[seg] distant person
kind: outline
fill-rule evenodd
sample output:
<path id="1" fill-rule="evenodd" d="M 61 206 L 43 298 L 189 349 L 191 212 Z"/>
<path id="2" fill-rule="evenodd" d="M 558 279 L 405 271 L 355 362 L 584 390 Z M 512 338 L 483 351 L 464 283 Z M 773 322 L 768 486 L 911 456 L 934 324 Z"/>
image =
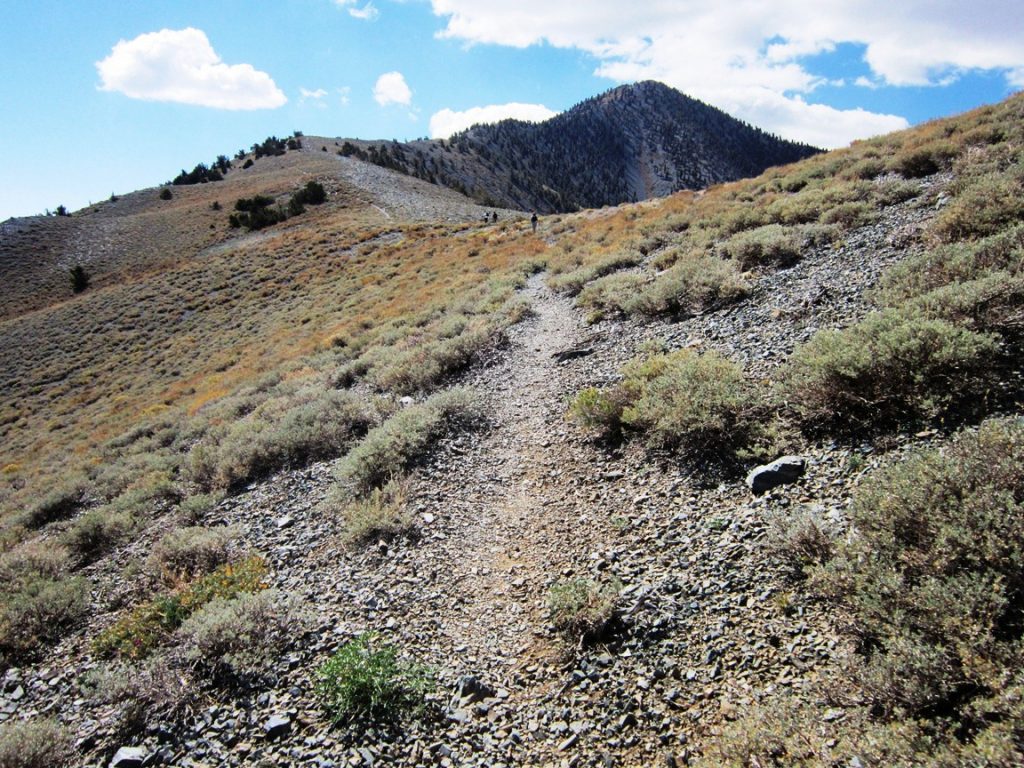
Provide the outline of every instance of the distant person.
<path id="1" fill-rule="evenodd" d="M 532 231 L 535 233 L 537 229 L 538 219 L 536 212 L 532 212 L 531 220 Z"/>
<path id="2" fill-rule="evenodd" d="M 497 212 L 492 212 L 491 219 L 492 223 L 497 223 L 498 219 L 498 215 Z"/>

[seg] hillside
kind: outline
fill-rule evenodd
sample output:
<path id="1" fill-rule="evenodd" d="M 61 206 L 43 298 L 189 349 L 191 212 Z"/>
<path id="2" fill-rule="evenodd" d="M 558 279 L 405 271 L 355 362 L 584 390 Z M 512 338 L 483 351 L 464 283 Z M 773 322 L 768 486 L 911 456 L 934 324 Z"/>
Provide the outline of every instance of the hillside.
<path id="1" fill-rule="evenodd" d="M 105 766 L 114 758 L 172 765 L 1018 765 L 1024 757 L 1021 658 L 1024 441 L 1020 418 L 1024 223 L 1024 98 L 768 170 L 756 177 L 639 203 L 543 217 L 535 234 L 525 215 L 503 210 L 493 225 L 470 199 L 335 151 L 334 140 L 304 139 L 303 148 L 230 171 L 224 181 L 174 188 L 170 202 L 149 189 L 73 216 L 8 223 L 17 242 L 48 248 L 0 329 L 3 394 L 0 764 L 38 749 L 41 764 Z M 284 206 L 311 179 L 326 187 L 327 201 L 259 232 L 229 227 L 234 200 L 268 194 Z M 73 232 L 97 239 L 105 216 L 117 222 L 87 290 L 57 288 Z M 752 493 L 746 472 L 786 454 L 803 468 L 767 492 Z M 167 251 L 155 245 L 137 268 L 127 232 L 162 215 Z"/>
<path id="2" fill-rule="evenodd" d="M 343 152 L 455 189 L 491 205 L 527 211 L 562 212 L 640 201 L 685 189 L 696 189 L 757 174 L 771 166 L 793 162 L 819 151 L 811 147 L 781 140 L 660 83 L 649 81 L 620 87 L 586 101 L 549 120 L 536 124 L 509 119 L 493 125 L 477 125 L 444 141 L 417 141 L 409 143 L 345 141 Z"/>

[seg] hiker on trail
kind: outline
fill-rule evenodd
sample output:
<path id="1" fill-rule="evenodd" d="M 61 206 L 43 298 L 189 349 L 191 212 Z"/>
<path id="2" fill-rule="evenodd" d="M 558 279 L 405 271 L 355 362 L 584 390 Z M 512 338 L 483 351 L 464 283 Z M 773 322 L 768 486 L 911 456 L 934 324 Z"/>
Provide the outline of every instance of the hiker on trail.
<path id="1" fill-rule="evenodd" d="M 531 218 L 532 231 L 535 233 L 537 228 L 538 218 L 536 212 L 533 212 Z"/>
<path id="2" fill-rule="evenodd" d="M 497 212 L 492 212 L 492 220 L 491 218 L 492 223 L 497 223 L 498 219 L 498 215 Z"/>

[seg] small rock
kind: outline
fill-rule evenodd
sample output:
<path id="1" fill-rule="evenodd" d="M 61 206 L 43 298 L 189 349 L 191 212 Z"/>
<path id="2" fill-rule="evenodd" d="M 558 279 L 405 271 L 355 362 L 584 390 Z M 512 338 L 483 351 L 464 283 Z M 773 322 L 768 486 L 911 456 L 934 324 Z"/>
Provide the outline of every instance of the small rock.
<path id="1" fill-rule="evenodd" d="M 145 749 L 140 747 L 121 747 L 115 754 L 109 764 L 109 768 L 141 768 L 147 757 L 147 753 Z"/>
<path id="2" fill-rule="evenodd" d="M 746 483 L 755 494 L 761 494 L 780 485 L 792 483 L 799 479 L 804 473 L 807 461 L 802 457 L 796 456 L 784 456 L 769 464 L 756 467 L 747 475 Z"/>
<path id="3" fill-rule="evenodd" d="M 263 729 L 265 737 L 272 740 L 288 735 L 291 730 L 291 720 L 287 717 L 274 715 L 270 717 L 263 725 Z"/>
<path id="4" fill-rule="evenodd" d="M 280 530 L 286 529 L 291 526 L 294 522 L 294 518 L 289 515 L 285 515 L 277 519 L 275 522 L 276 527 Z"/>

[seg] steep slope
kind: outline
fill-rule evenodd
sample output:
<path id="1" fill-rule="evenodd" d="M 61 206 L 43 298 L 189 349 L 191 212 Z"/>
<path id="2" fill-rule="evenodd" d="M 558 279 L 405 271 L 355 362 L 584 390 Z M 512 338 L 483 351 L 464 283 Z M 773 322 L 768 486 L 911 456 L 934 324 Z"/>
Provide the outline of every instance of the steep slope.
<path id="1" fill-rule="evenodd" d="M 77 264 L 87 270 L 94 290 L 159 273 L 212 252 L 224 252 L 259 237 L 229 226 L 229 216 L 237 199 L 265 195 L 282 204 L 309 180 L 319 180 L 328 191 L 328 201 L 314 216 L 330 215 L 352 229 L 379 226 L 391 220 L 450 222 L 476 220 L 483 214 L 477 204 L 458 193 L 354 159 L 342 158 L 307 147 L 277 156 L 264 156 L 245 169 L 242 165 L 253 156 L 240 157 L 222 181 L 140 190 L 89 206 L 69 216 L 39 216 L 8 220 L 0 225 L 0 280 L 6 288 L 0 320 L 71 299 L 68 270 Z"/>
<path id="2" fill-rule="evenodd" d="M 7 749 L 49 719 L 48 764 L 108 765 L 119 746 L 137 748 L 136 760 L 173 765 L 755 765 L 1021 765 L 1024 751 L 1020 487 L 1024 487 L 1021 356 L 1024 346 L 1024 97 L 870 141 L 741 181 L 637 204 L 542 218 L 536 234 L 522 215 L 482 225 L 477 206 L 446 208 L 428 185 L 310 146 L 309 150 L 373 196 L 327 203 L 261 232 L 234 235 L 175 267 L 156 269 L 5 321 L 2 331 L 0 626 L 0 745 Z M 326 661 L 365 633 L 396 650 L 390 670 L 419 659 L 432 667 L 438 684 L 418 703 L 408 694 L 357 718 L 325 704 Z M 785 452 L 804 457 L 804 475 L 756 497 L 744 481 L 745 470 Z M 1000 435 L 1010 436 L 959 472 L 923 451 Z M 577 614 L 609 604 L 591 633 L 559 622 L 550 605 L 566 590 L 583 598 Z M 434 222 L 462 210 L 476 221 Z M 995 431 L 982 420 L 1012 416 Z"/>
<path id="3" fill-rule="evenodd" d="M 756 174 L 770 166 L 790 163 L 817 152 L 812 147 L 781 140 L 660 83 L 649 81 L 617 88 L 582 103 L 548 121 L 537 124 L 508 120 L 492 125 L 477 125 L 444 141 L 400 143 L 347 142 L 345 152 L 466 192 L 476 199 L 504 207 L 545 212 L 569 211 L 643 200 L 685 189 L 695 189 Z"/>

